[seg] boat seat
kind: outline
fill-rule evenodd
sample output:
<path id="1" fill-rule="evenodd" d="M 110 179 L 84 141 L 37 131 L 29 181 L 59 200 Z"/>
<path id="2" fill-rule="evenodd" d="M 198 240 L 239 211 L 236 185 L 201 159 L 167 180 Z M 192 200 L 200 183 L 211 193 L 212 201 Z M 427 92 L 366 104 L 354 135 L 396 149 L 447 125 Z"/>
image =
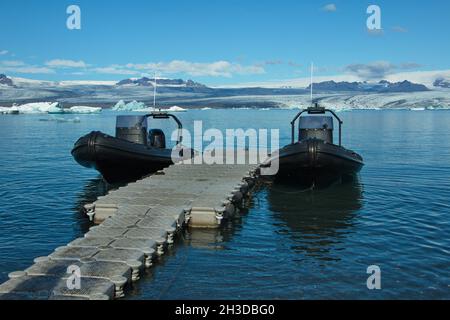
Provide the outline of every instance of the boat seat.
<path id="1" fill-rule="evenodd" d="M 152 147 L 164 149 L 166 148 L 166 140 L 164 132 L 160 129 L 151 129 L 150 131 L 149 129 L 148 140 L 148 145 Z"/>

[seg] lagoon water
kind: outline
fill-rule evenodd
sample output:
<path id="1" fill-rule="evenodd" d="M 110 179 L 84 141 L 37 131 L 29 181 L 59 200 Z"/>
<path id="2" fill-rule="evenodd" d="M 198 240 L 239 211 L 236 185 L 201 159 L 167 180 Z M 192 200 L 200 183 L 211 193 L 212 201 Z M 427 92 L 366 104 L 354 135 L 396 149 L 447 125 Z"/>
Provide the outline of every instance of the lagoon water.
<path id="1" fill-rule="evenodd" d="M 280 185 L 263 185 L 256 190 L 246 210 L 220 230 L 189 230 L 183 233 L 169 253 L 134 286 L 127 299 L 402 299 L 450 299 L 450 111 L 400 111 L 355 111 L 339 113 L 344 121 L 344 145 L 358 152 L 364 157 L 366 165 L 356 181 L 334 185 L 322 190 L 307 191 Z M 79 115 L 79 122 L 60 121 L 76 118 L 70 115 L 59 116 L 59 120 L 49 115 L 0 116 L 0 282 L 6 281 L 8 272 L 26 269 L 35 257 L 50 254 L 55 248 L 83 235 L 91 224 L 81 212 L 82 205 L 105 193 L 107 187 L 96 172 L 81 167 L 71 158 L 70 151 L 77 138 L 93 130 L 114 134 L 115 113 L 105 112 L 100 115 Z M 184 124 L 191 129 L 193 120 L 203 120 L 203 128 L 280 128 L 282 146 L 290 141 L 289 123 L 296 111 L 276 110 L 199 110 L 178 114 Z M 367 267 L 376 264 L 381 268 L 381 290 L 367 290 Z"/>

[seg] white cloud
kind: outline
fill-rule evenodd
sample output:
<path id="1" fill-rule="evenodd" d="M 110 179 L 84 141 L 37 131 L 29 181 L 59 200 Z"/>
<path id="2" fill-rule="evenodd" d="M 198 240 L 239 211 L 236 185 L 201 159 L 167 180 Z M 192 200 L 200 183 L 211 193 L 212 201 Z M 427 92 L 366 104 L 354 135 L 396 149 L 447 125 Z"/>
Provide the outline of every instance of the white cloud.
<path id="1" fill-rule="evenodd" d="M 53 59 L 55 60 L 48 61 L 44 64 L 47 66 L 53 68 L 86 68 L 88 65 L 83 61 L 78 61 L 62 59 Z"/>
<path id="2" fill-rule="evenodd" d="M 337 8 L 335 4 L 333 3 L 325 5 L 322 9 L 325 11 L 329 12 L 333 12 L 337 11 Z"/>
<path id="3" fill-rule="evenodd" d="M 362 79 L 377 79 L 384 78 L 384 76 L 392 71 L 396 67 L 389 62 L 385 61 L 377 61 L 372 63 L 364 64 L 351 64 L 345 67 L 344 70 L 346 72 L 354 75 Z"/>
<path id="4" fill-rule="evenodd" d="M 0 63 L 2 66 L 11 67 L 16 67 L 25 66 L 25 63 L 23 61 L 13 60 L 4 60 L 6 61 L 1 61 Z"/>
<path id="5" fill-rule="evenodd" d="M 34 65 L 30 65 L 22 61 L 18 60 L 3 60 L 5 61 L 0 61 L 0 72 L 5 73 L 9 73 L 32 74 L 47 74 L 56 73 L 53 69 L 43 66 Z"/>
<path id="6" fill-rule="evenodd" d="M 111 65 L 113 66 L 95 68 L 91 70 L 97 73 L 104 74 L 127 75 L 134 75 L 139 74 L 139 72 L 134 70 L 125 69 L 121 66 L 115 65 Z"/>
<path id="7" fill-rule="evenodd" d="M 182 73 L 194 76 L 228 77 L 232 77 L 235 74 L 245 75 L 248 74 L 260 74 L 265 73 L 264 67 L 255 65 L 245 66 L 237 63 L 233 63 L 226 61 L 219 61 L 208 63 L 191 62 L 182 60 L 175 60 L 170 62 L 149 63 L 143 64 L 127 64 L 126 68 L 150 73 L 155 71 L 167 74 L 173 74 Z"/>
<path id="8" fill-rule="evenodd" d="M 123 75 L 133 75 L 152 74 L 156 72 L 169 75 L 179 74 L 183 74 L 191 76 L 230 77 L 234 75 L 240 75 L 263 74 L 265 70 L 263 65 L 244 65 L 237 63 L 222 60 L 208 63 L 198 62 L 193 62 L 182 60 L 175 60 L 168 62 L 148 63 L 140 64 L 130 63 L 126 65 L 120 65 L 116 64 L 108 66 L 98 67 L 94 67 L 87 64 L 83 61 L 78 61 L 62 59 L 56 59 L 45 62 L 43 66 L 29 65 L 21 61 L 8 61 L 0 62 L 0 66 L 7 72 L 15 72 L 26 73 L 26 69 L 31 73 L 55 73 L 57 69 L 83 69 L 78 71 L 87 73 L 91 72 L 100 74 Z M 281 63 L 271 61 L 266 64 L 272 64 Z"/>
<path id="9" fill-rule="evenodd" d="M 5 50 L 0 50 L 0 55 L 5 55 L 9 53 L 9 51 Z"/>
<path id="10" fill-rule="evenodd" d="M 394 26 L 393 28 L 392 26 L 392 31 L 399 33 L 407 33 L 408 31 L 409 30 L 405 28 L 400 26 Z"/>
<path id="11" fill-rule="evenodd" d="M 259 65 L 281 65 L 285 63 L 281 60 L 267 60 L 269 61 L 265 61 L 261 64 Z"/>
<path id="12" fill-rule="evenodd" d="M 288 64 L 289 66 L 294 67 L 301 67 L 302 65 L 294 61 L 289 61 Z"/>
<path id="13" fill-rule="evenodd" d="M 378 61 L 365 64 L 351 64 L 345 67 L 344 70 L 347 73 L 352 74 L 363 80 L 379 80 L 383 79 L 387 76 L 396 72 L 407 70 L 412 70 L 417 69 L 421 67 L 421 65 L 412 62 L 404 63 L 398 64 L 400 65 L 393 64 L 387 61 Z"/>
<path id="14" fill-rule="evenodd" d="M 26 66 L 16 69 L 17 74 L 18 73 L 22 73 L 37 74 L 51 74 L 56 72 L 52 69 L 44 67 L 32 66 Z"/>
<path id="15" fill-rule="evenodd" d="M 24 65 L 26 66 L 14 67 L 6 67 L 0 66 L 0 68 L 1 72 L 6 73 L 11 73 L 30 74 L 51 74 L 56 72 L 52 69 L 46 67 L 32 66 L 28 66 Z"/>

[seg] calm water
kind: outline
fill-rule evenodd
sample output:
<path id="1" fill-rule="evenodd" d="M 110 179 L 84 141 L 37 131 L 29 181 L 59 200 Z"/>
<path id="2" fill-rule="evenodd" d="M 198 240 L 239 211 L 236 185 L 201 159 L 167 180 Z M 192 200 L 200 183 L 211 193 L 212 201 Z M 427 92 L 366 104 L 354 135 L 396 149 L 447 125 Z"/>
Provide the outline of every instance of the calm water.
<path id="1" fill-rule="evenodd" d="M 256 191 L 245 212 L 220 230 L 194 230 L 185 232 L 174 247 L 133 289 L 128 299 L 308 299 L 321 298 L 342 299 L 346 298 L 367 299 L 397 298 L 450 299 L 450 111 L 356 111 L 340 113 L 344 121 L 344 145 L 363 154 L 366 164 L 357 181 L 334 185 L 324 190 L 304 191 L 287 186 L 263 185 Z M 107 189 L 96 172 L 78 166 L 71 158 L 70 149 L 78 137 L 92 130 L 114 133 L 115 114 L 107 112 L 101 115 L 79 116 L 80 123 L 42 121 L 53 117 L 45 115 L 0 116 L 0 281 L 6 280 L 8 272 L 26 269 L 35 257 L 49 254 L 55 248 L 83 235 L 90 224 L 80 212 L 81 205 L 93 200 Z M 289 143 L 289 123 L 295 111 L 209 110 L 178 114 L 188 128 L 194 120 L 204 120 L 204 127 L 281 128 L 282 144 Z M 371 265 L 379 265 L 382 272 L 382 291 L 369 291 L 366 287 L 366 268 Z"/>

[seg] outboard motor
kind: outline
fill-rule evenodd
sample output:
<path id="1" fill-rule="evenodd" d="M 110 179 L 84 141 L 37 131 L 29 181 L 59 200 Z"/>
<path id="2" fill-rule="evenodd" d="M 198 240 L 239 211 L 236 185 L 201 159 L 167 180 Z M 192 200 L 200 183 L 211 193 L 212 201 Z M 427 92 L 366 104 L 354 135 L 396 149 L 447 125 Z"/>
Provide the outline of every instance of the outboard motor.
<path id="1" fill-rule="evenodd" d="M 166 140 L 164 132 L 160 129 L 152 129 L 149 131 L 148 138 L 148 146 L 164 149 L 166 148 Z"/>
<path id="2" fill-rule="evenodd" d="M 117 116 L 116 129 L 116 137 L 127 141 L 139 144 L 147 145 L 147 122 L 145 116 Z"/>
<path id="3" fill-rule="evenodd" d="M 307 116 L 300 118 L 299 127 L 299 134 L 300 140 L 311 139 L 317 139 L 325 141 L 328 143 L 333 143 L 333 118 L 329 116 Z"/>

